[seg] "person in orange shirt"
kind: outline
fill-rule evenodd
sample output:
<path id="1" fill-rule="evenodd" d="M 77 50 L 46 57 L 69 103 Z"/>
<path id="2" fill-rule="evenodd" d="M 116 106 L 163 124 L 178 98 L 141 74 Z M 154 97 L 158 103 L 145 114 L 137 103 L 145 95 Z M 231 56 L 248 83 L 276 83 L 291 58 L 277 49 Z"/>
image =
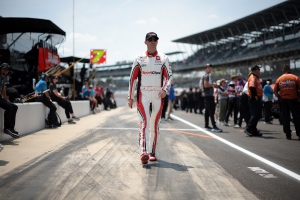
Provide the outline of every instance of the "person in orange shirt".
<path id="1" fill-rule="evenodd" d="M 276 97 L 280 100 L 283 124 L 283 130 L 286 135 L 286 139 L 291 140 L 290 117 L 290 113 L 292 113 L 294 125 L 296 130 L 296 133 L 298 137 L 298 140 L 300 140 L 300 108 L 298 100 L 298 90 L 300 87 L 300 78 L 295 75 L 291 73 L 291 70 L 289 65 L 285 64 L 282 70 L 284 74 L 279 77 L 276 81 L 274 87 L 274 93 Z"/>
<path id="2" fill-rule="evenodd" d="M 248 79 L 248 96 L 249 98 L 248 102 L 251 114 L 251 117 L 246 127 L 244 132 L 250 137 L 255 136 L 262 136 L 262 135 L 257 129 L 257 124 L 260 118 L 261 112 L 261 99 L 263 95 L 263 92 L 261 83 L 259 78 L 260 72 L 260 67 L 256 65 L 254 65 L 251 69 L 251 73 Z"/>

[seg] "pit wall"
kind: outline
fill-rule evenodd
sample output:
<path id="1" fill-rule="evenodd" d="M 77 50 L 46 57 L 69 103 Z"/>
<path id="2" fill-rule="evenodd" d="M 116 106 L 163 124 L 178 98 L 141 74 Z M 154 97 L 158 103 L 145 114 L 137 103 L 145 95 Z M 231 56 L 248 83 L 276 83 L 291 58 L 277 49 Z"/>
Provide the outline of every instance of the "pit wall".
<path id="1" fill-rule="evenodd" d="M 45 107 L 43 103 L 37 102 L 33 102 L 31 103 L 27 103 L 21 104 L 17 103 L 18 109 L 16 117 L 16 121 L 15 130 L 18 131 L 20 136 L 30 133 L 38 131 L 45 128 L 45 120 L 49 112 L 49 108 Z M 91 114 L 90 108 L 89 101 L 71 101 L 71 102 L 75 116 L 79 118 Z M 6 140 L 12 137 L 3 133 L 4 117 L 4 110 L 0 108 L 0 141 Z M 56 103 L 58 102 L 53 102 L 57 108 L 57 114 L 60 116 L 62 123 L 67 122 L 67 119 L 65 114 L 65 110 Z"/>

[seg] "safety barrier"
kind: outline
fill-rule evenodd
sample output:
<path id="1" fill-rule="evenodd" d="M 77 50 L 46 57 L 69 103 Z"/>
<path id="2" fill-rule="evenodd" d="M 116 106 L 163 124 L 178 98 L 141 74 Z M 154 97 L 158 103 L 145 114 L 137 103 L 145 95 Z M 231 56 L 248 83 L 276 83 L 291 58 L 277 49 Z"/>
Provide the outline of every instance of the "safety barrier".
<path id="1" fill-rule="evenodd" d="M 31 102 L 33 103 L 16 104 L 18 107 L 16 118 L 16 122 L 15 129 L 19 132 L 19 136 L 37 131 L 45 128 L 45 120 L 49 112 L 49 108 L 45 107 L 42 103 L 38 102 Z M 89 101 L 71 101 L 74 113 L 78 117 L 82 117 L 90 114 L 90 108 Z M 0 108 L 0 141 L 12 138 L 8 135 L 3 133 L 4 117 L 4 110 Z M 55 102 L 54 103 L 57 108 L 57 112 L 61 119 L 62 123 L 68 121 L 65 114 L 65 110 Z"/>

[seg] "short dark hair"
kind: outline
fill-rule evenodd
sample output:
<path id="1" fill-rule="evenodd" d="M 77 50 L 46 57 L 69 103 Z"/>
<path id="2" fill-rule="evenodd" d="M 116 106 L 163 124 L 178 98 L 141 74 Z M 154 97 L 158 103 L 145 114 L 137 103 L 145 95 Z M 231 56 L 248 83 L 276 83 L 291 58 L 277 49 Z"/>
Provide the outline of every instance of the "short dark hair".
<path id="1" fill-rule="evenodd" d="M 282 70 L 284 73 L 289 72 L 291 72 L 290 66 L 288 64 L 284 64 Z"/>

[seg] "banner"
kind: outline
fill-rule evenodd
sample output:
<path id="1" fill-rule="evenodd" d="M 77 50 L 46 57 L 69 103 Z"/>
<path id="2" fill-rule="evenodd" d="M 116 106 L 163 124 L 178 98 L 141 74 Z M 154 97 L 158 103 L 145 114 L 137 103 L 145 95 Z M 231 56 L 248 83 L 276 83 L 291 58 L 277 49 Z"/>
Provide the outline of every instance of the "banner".
<path id="1" fill-rule="evenodd" d="M 48 49 L 40 47 L 39 50 L 39 60 L 38 71 L 40 72 L 44 72 L 53 67 L 60 64 L 60 58 L 58 54 L 53 52 Z"/>
<path id="2" fill-rule="evenodd" d="M 106 50 L 102 49 L 91 49 L 90 52 L 90 64 L 101 64 L 106 63 Z"/>

